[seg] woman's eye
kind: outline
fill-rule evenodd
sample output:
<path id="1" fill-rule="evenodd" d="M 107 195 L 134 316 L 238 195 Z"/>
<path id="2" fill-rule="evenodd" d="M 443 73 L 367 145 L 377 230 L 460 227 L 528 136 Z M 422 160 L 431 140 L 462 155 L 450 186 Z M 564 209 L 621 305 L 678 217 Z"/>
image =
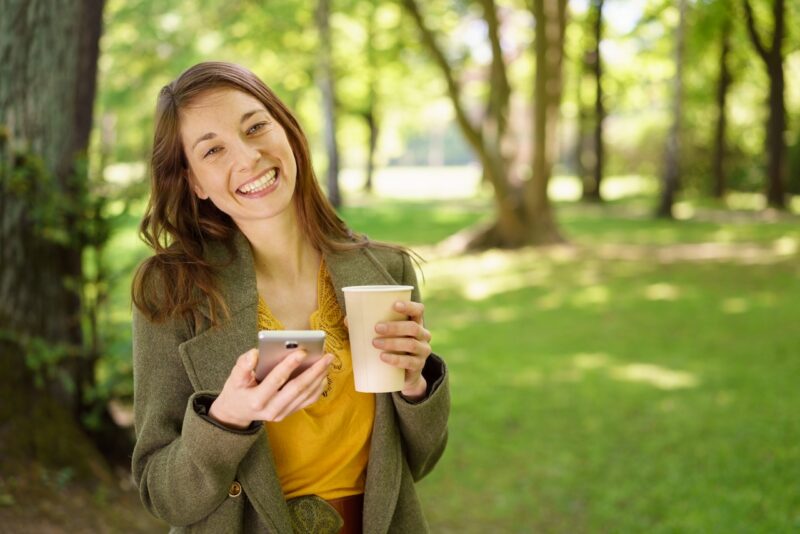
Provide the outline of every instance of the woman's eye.
<path id="1" fill-rule="evenodd" d="M 210 156 L 215 154 L 221 150 L 221 147 L 213 147 L 207 151 L 204 155 L 203 157 L 206 158 Z"/>
<path id="2" fill-rule="evenodd" d="M 248 134 L 252 134 L 257 132 L 264 128 L 268 123 L 266 122 L 260 122 L 250 127 L 247 131 Z"/>

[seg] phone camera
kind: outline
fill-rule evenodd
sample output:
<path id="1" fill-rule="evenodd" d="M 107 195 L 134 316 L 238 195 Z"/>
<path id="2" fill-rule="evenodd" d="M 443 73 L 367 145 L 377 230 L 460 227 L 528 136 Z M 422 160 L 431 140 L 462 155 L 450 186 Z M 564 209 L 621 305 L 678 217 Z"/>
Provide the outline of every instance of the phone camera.
<path id="1" fill-rule="evenodd" d="M 298 343 L 294 341 L 286 341 L 285 343 L 285 347 L 288 349 L 294 349 L 298 347 Z"/>

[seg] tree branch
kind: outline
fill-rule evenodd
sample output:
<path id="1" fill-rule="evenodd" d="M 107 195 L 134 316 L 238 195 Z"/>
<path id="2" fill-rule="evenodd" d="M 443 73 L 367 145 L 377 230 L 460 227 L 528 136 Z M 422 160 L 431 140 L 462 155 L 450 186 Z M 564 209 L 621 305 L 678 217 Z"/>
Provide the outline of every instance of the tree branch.
<path id="1" fill-rule="evenodd" d="M 751 41 L 757 52 L 765 63 L 769 63 L 769 55 L 756 30 L 752 7 L 749 0 L 743 0 L 746 18 L 746 25 Z"/>
<path id="2" fill-rule="evenodd" d="M 785 24 L 784 19 L 784 0 L 774 0 L 773 5 L 773 12 L 774 28 L 772 46 L 770 52 L 773 59 L 779 62 L 782 62 L 781 46 L 783 41 Z"/>
<path id="3" fill-rule="evenodd" d="M 445 77 L 449 94 L 455 110 L 457 119 L 469 142 L 477 152 L 483 150 L 483 141 L 481 133 L 470 121 L 461 102 L 461 90 L 453 75 L 451 66 L 448 62 L 431 29 L 426 26 L 416 0 L 402 0 L 403 5 L 412 17 L 420 33 L 423 42 L 433 56 L 435 61 Z"/>
<path id="4" fill-rule="evenodd" d="M 508 80 L 499 34 L 499 24 L 494 0 L 481 0 L 492 51 L 492 57 L 489 100 L 487 104 L 487 115 L 492 115 L 497 125 L 497 140 L 501 139 L 505 132 L 507 126 L 508 108 L 511 89 Z"/>

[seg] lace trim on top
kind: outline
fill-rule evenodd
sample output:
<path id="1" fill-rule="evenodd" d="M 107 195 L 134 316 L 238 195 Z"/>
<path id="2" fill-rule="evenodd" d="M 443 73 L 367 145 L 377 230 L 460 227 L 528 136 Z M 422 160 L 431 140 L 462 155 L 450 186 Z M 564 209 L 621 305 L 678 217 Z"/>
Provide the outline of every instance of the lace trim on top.
<path id="1" fill-rule="evenodd" d="M 335 377 L 332 373 L 341 373 L 343 366 L 340 356 L 341 351 L 349 349 L 349 339 L 344 322 L 344 314 L 337 301 L 335 289 L 331 280 L 323 259 L 320 264 L 317 281 L 317 292 L 318 308 L 309 316 L 310 329 L 326 331 L 325 352 L 334 354 L 334 359 L 327 377 L 327 384 L 322 396 L 327 397 L 332 389 Z M 279 320 L 274 316 L 266 303 L 259 294 L 258 301 L 258 325 L 260 329 L 271 330 L 284 330 L 285 328 Z"/>

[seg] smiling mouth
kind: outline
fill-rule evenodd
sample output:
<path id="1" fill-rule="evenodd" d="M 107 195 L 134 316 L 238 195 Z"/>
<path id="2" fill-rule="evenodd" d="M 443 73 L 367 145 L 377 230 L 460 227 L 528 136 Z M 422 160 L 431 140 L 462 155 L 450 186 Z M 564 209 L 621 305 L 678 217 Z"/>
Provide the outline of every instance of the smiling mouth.
<path id="1" fill-rule="evenodd" d="M 260 178 L 244 185 L 237 189 L 237 193 L 244 195 L 251 195 L 256 194 L 266 189 L 277 181 L 278 175 L 278 171 L 276 167 L 268 171 Z"/>

